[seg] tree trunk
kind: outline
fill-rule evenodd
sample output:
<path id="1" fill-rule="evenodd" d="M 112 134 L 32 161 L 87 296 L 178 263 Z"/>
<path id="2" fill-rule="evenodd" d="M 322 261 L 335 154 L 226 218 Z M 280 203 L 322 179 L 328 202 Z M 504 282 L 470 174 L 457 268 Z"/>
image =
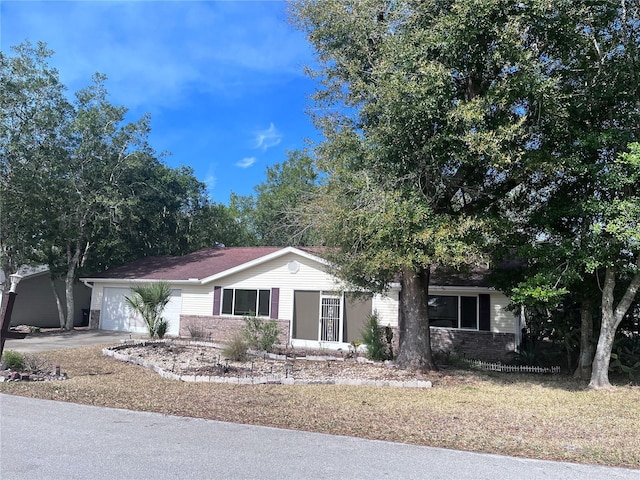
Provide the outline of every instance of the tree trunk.
<path id="1" fill-rule="evenodd" d="M 50 284 L 56 303 L 60 328 L 63 329 L 65 328 L 65 314 L 63 305 L 59 294 L 55 286 L 55 280 L 52 275 L 49 275 Z"/>
<path id="2" fill-rule="evenodd" d="M 438 369 L 433 360 L 430 339 L 430 334 L 428 314 L 428 293 L 430 269 L 428 267 L 418 273 L 408 268 L 403 271 L 402 286 L 400 301 L 399 344 L 399 352 L 396 362 L 399 367 L 409 369 L 425 371 Z"/>
<path id="3" fill-rule="evenodd" d="M 574 373 L 574 378 L 585 380 L 590 379 L 594 352 L 592 341 L 593 333 L 593 306 L 591 300 L 583 300 L 580 311 L 581 317 L 580 342 L 580 351 L 577 368 Z"/>
<path id="4" fill-rule="evenodd" d="M 66 322 L 65 326 L 65 330 L 72 330 L 74 326 L 75 309 L 74 292 L 73 288 L 74 284 L 75 272 L 75 267 L 72 272 L 70 268 L 65 279 L 65 288 L 67 308 Z"/>
<path id="5" fill-rule="evenodd" d="M 589 387 L 594 389 L 611 388 L 608 372 L 609 368 L 611 353 L 616 330 L 633 301 L 640 286 L 640 272 L 635 274 L 618 305 L 614 307 L 615 270 L 611 268 L 606 269 L 604 285 L 602 291 L 602 323 L 599 338 L 593 363 L 592 373 Z M 636 261 L 640 264 L 640 256 Z"/>
<path id="6" fill-rule="evenodd" d="M 81 251 L 79 247 L 79 241 L 71 255 L 71 248 L 69 245 L 67 257 L 68 259 L 67 271 L 65 279 L 65 288 L 67 311 L 66 320 L 64 330 L 72 330 L 74 326 L 75 303 L 74 300 L 74 285 L 75 275 L 81 255 Z"/>

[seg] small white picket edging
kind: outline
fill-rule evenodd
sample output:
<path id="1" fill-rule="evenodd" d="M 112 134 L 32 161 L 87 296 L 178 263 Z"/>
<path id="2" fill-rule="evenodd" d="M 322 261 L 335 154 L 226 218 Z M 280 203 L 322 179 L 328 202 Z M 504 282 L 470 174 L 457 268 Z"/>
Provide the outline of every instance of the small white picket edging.
<path id="1" fill-rule="evenodd" d="M 497 363 L 493 363 L 476 360 L 465 360 L 470 367 L 489 371 L 493 371 L 507 373 L 525 373 L 548 374 L 558 374 L 561 370 L 559 366 L 547 367 L 528 366 L 508 365 Z"/>

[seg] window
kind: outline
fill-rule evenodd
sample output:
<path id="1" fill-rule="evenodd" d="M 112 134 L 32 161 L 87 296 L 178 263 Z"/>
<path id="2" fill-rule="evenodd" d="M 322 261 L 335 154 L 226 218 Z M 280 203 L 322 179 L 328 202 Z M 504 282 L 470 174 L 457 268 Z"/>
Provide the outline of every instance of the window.
<path id="1" fill-rule="evenodd" d="M 435 295 L 429 297 L 428 307 L 430 326 L 450 328 L 473 329 L 478 330 L 478 297 L 474 296 L 457 296 Z"/>
<path id="2" fill-rule="evenodd" d="M 229 315 L 255 315 L 268 317 L 270 313 L 270 308 L 271 290 L 230 289 L 223 289 L 221 314 Z"/>

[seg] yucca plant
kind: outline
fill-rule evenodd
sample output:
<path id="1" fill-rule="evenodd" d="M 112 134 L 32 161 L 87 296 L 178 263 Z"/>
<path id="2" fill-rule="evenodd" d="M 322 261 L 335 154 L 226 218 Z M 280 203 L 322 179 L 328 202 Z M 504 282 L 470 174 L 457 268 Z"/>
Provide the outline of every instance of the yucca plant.
<path id="1" fill-rule="evenodd" d="M 164 282 L 155 282 L 142 285 L 136 285 L 132 287 L 133 295 L 124 297 L 126 301 L 132 309 L 140 314 L 146 325 L 151 338 L 157 337 L 163 338 L 168 328 L 168 321 L 161 316 L 171 297 L 171 289 L 168 283 Z"/>

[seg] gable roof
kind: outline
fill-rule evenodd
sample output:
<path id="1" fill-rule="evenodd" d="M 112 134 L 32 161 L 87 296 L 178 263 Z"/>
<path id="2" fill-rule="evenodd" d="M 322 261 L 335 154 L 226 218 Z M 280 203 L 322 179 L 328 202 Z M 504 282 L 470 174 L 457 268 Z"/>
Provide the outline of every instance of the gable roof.
<path id="1" fill-rule="evenodd" d="M 84 282 L 97 282 L 111 280 L 120 280 L 128 282 L 139 281 L 165 281 L 177 283 L 191 283 L 202 284 L 252 267 L 287 254 L 293 253 L 327 265 L 327 261 L 322 258 L 323 247 L 269 247 L 217 247 L 204 249 L 181 256 L 160 256 L 144 258 L 80 279 Z M 473 288 L 491 288 L 487 277 L 490 271 L 485 265 L 464 271 L 456 271 L 433 266 L 431 272 L 430 287 L 435 290 L 452 287 Z"/>
<path id="2" fill-rule="evenodd" d="M 318 249 L 306 249 L 290 247 L 216 247 L 201 250 L 181 256 L 169 256 L 147 257 L 93 275 L 89 278 L 83 278 L 82 281 L 119 280 L 153 280 L 176 281 L 195 281 L 199 283 L 205 280 L 211 280 L 262 263 L 289 253 L 295 253 L 318 261 L 325 262 L 320 258 L 313 254 Z"/>

